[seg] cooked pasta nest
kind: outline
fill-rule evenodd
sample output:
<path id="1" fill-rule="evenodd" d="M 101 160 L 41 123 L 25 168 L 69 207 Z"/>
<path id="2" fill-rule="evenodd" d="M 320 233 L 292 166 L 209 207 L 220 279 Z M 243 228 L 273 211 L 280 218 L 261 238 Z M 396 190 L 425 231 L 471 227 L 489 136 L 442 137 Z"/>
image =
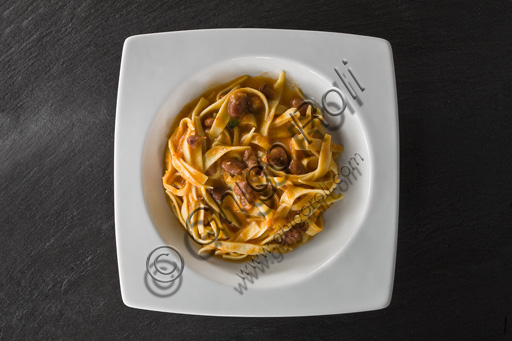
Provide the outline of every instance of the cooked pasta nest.
<path id="1" fill-rule="evenodd" d="M 239 259 L 269 252 L 285 253 L 308 241 L 324 228 L 322 213 L 343 196 L 334 192 L 339 180 L 336 161 L 344 146 L 333 143 L 322 123 L 323 111 L 305 100 L 300 89 L 286 81 L 283 70 L 276 79 L 265 75 L 255 77 L 243 76 L 211 89 L 182 109 L 171 129 L 165 154 L 165 167 L 162 182 L 171 208 L 183 227 L 197 243 L 202 245 L 198 253 L 211 252 L 226 259 Z"/>

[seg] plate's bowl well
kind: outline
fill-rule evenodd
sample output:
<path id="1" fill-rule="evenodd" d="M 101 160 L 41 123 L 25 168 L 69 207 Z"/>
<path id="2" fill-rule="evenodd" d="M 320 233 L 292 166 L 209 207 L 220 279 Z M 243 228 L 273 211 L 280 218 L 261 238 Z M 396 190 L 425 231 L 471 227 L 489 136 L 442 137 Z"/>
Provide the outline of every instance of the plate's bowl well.
<path id="1" fill-rule="evenodd" d="M 293 61 L 268 57 L 245 57 L 225 61 L 211 66 L 197 73 L 172 92 L 159 111 L 147 134 L 142 163 L 142 182 L 146 205 L 154 225 L 165 242 L 182 250 L 185 266 L 202 275 L 215 281 L 232 286 L 237 280 L 236 274 L 244 264 L 226 261 L 209 255 L 197 256 L 197 250 L 201 247 L 194 242 L 174 215 L 167 203 L 161 180 L 164 167 L 164 151 L 167 146 L 167 136 L 171 125 L 183 106 L 198 96 L 213 85 L 223 83 L 245 74 L 256 76 L 267 72 L 276 77 L 281 70 L 286 71 L 286 77 L 301 88 L 307 98 L 321 103 L 322 95 L 333 87 L 326 77 L 305 66 Z M 332 136 L 333 142 L 344 144 L 344 151 L 337 161 L 341 181 L 336 191 L 344 194 L 344 199 L 336 203 L 324 213 L 324 229 L 306 244 L 283 256 L 270 257 L 264 276 L 259 276 L 256 286 L 260 288 L 285 285 L 305 278 L 326 264 L 344 249 L 357 232 L 367 212 L 366 208 L 369 195 L 371 179 L 371 161 L 363 127 L 355 114 L 353 107 L 349 103 L 342 116 L 330 117 L 330 122 L 337 128 L 329 132 Z M 341 106 L 341 101 L 332 92 L 327 98 L 331 102 L 332 108 Z"/>

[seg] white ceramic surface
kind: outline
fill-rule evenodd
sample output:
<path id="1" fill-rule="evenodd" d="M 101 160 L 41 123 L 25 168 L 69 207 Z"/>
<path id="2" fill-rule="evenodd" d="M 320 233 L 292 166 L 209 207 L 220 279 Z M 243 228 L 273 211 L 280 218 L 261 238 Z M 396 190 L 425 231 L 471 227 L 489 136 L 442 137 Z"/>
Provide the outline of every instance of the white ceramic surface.
<path id="1" fill-rule="evenodd" d="M 118 98 L 115 141 L 115 209 L 116 233 L 121 290 L 124 304 L 136 308 L 194 314 L 236 316 L 288 316 L 332 314 L 377 309 L 388 306 L 391 297 L 395 260 L 398 208 L 398 123 L 393 62 L 389 43 L 381 39 L 325 32 L 246 29 L 188 31 L 136 36 L 126 39 L 123 53 Z M 346 197 L 325 212 L 325 229 L 308 243 L 279 259 L 267 257 L 272 263 L 251 284 L 248 280 L 242 296 L 235 289 L 242 280 L 236 275 L 246 263 L 230 263 L 213 257 L 205 260 L 195 254 L 197 247 L 189 238 L 168 207 L 161 184 L 164 151 L 168 129 L 181 107 L 213 84 L 227 81 L 242 74 L 256 75 L 266 72 L 277 74 L 280 70 L 301 87 L 307 97 L 319 101 L 326 91 L 337 85 L 349 103 L 344 114 L 329 121 L 341 127 L 331 132 L 335 141 L 344 145 L 345 149 L 338 162 L 344 182 L 338 188 Z M 171 245 L 179 252 L 185 264 L 180 278 L 168 284 L 156 283 L 146 272 L 146 260 L 152 250 L 163 245 Z M 355 101 L 334 70 L 335 66 L 358 96 Z M 337 96 L 331 93 L 327 98 L 332 101 Z M 359 165 L 349 160 L 356 157 Z"/>

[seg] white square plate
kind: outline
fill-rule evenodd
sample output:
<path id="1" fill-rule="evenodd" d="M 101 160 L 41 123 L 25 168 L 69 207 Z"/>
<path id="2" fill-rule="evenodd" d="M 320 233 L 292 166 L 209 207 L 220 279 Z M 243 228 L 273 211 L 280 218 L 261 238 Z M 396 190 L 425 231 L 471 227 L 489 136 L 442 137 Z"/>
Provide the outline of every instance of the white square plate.
<path id="1" fill-rule="evenodd" d="M 125 41 L 122 58 L 117 107 L 115 135 L 115 214 L 118 261 L 122 298 L 127 307 L 190 314 L 232 316 L 295 316 L 334 314 L 385 308 L 391 300 L 396 250 L 399 187 L 398 118 L 394 69 L 390 44 L 383 39 L 335 33 L 304 31 L 253 29 L 223 29 L 175 32 L 134 36 Z M 268 256 L 263 264 L 235 263 L 196 255 L 197 246 L 192 242 L 167 205 L 161 183 L 164 150 L 166 146 L 168 129 L 181 107 L 215 83 L 225 82 L 243 74 L 257 75 L 267 72 L 275 75 L 281 70 L 304 90 L 306 97 L 319 101 L 328 90 L 337 87 L 344 95 L 347 106 L 342 115 L 332 118 L 338 129 L 332 131 L 333 140 L 344 145 L 345 149 L 337 163 L 343 180 L 338 189 L 345 197 L 326 212 L 324 230 L 306 244 L 283 256 Z M 326 98 L 332 108 L 343 103 L 332 91 Z M 169 244 L 172 248 L 154 249 Z"/>

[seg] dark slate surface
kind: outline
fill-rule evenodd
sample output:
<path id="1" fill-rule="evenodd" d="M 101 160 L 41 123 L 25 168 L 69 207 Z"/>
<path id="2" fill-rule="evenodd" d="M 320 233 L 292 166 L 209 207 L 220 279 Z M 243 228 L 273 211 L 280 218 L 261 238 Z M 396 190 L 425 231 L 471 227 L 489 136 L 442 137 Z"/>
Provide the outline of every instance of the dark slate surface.
<path id="1" fill-rule="evenodd" d="M 416 4 L 407 1 L 303 2 L 243 4 L 239 1 L 154 1 L 150 2 L 58 1 L 19 1 L 1 1 L 0 40 L 0 211 L 0 339 L 44 338 L 100 339 L 105 338 L 152 339 L 180 338 L 255 339 L 309 338 L 324 339 L 504 339 L 512 335 L 512 64 L 512 5 L 510 1 L 467 2 L 463 1 Z M 391 41 L 394 53 L 400 117 L 400 218 L 395 283 L 391 305 L 382 311 L 322 317 L 290 318 L 217 318 L 148 312 L 124 307 L 120 295 L 115 244 L 113 200 L 113 141 L 118 78 L 123 41 L 135 34 L 201 28 L 254 27 L 323 30 L 381 37 Z"/>

